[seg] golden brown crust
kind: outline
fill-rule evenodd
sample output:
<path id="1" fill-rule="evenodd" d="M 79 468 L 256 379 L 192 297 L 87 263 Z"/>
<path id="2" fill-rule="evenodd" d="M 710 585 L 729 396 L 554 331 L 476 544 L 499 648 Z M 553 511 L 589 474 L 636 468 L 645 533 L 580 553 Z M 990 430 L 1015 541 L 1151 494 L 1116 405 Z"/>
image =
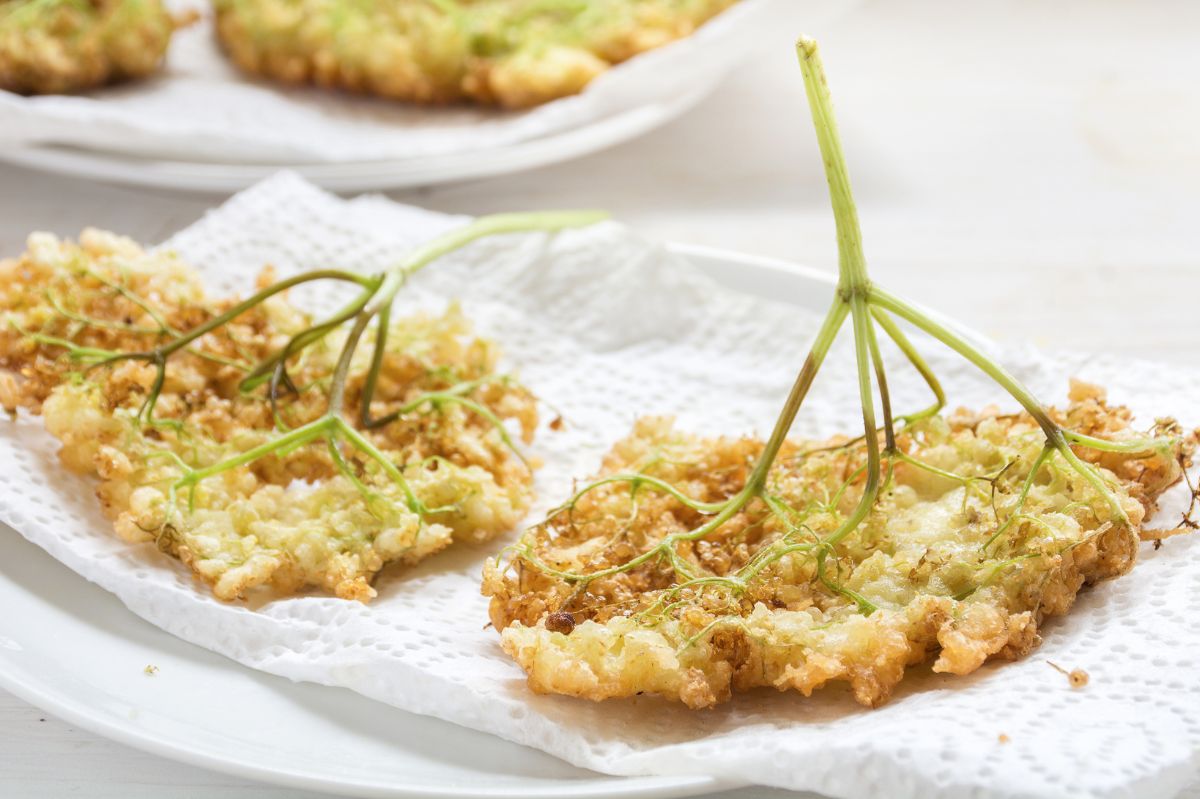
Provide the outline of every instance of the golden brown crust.
<path id="1" fill-rule="evenodd" d="M 158 70 L 177 23 L 168 14 L 159 0 L 6 0 L 0 3 L 0 89 L 25 94 L 52 94 L 77 92 L 118 81 L 144 77 Z"/>
<path id="2" fill-rule="evenodd" d="M 397 467 L 428 513 L 415 512 L 400 485 L 357 450 L 341 450 L 360 486 L 333 462 L 332 451 L 322 440 L 265 456 L 199 481 L 193 494 L 177 484 L 186 471 L 218 463 L 276 438 L 276 419 L 264 387 L 247 393 L 238 387 L 251 366 L 273 354 L 312 320 L 280 294 L 266 300 L 171 358 L 151 422 L 138 415 L 159 374 L 153 362 L 131 359 L 88 370 L 88 352 L 148 352 L 178 331 L 190 330 L 233 306 L 235 300 L 208 300 L 195 272 L 169 253 L 147 253 L 128 239 L 87 230 L 77 245 L 42 234 L 31 236 L 28 253 L 0 264 L 0 401 L 11 413 L 20 408 L 44 415 L 47 429 L 62 441 L 61 457 L 65 467 L 100 477 L 96 495 L 119 536 L 130 542 L 151 541 L 181 560 L 222 599 L 234 599 L 260 588 L 286 595 L 311 586 L 343 598 L 366 600 L 375 595 L 370 581 L 388 562 L 412 563 L 458 540 L 484 541 L 514 526 L 531 501 L 531 473 L 488 419 L 458 403 L 422 402 L 430 393 L 463 386 L 461 396 L 520 427 L 527 441 L 537 425 L 536 401 L 526 389 L 495 371 L 499 352 L 493 343 L 474 336 L 455 305 L 439 316 L 421 315 L 394 320 L 371 409 L 375 418 L 406 408 L 393 423 L 360 432 Z M 298 391 L 283 396 L 278 406 L 281 422 L 293 430 L 328 412 L 327 384 L 338 350 L 337 333 L 326 344 L 314 345 L 290 363 L 289 371 Z M 346 394 L 348 417 L 357 419 L 366 369 L 365 360 L 352 367 Z M 269 271 L 260 278 L 260 288 L 274 281 Z M 65 341 L 85 360 L 71 359 Z"/>
<path id="3" fill-rule="evenodd" d="M 460 0 L 456 2 L 422 1 L 358 5 L 341 0 L 215 0 L 217 35 L 230 57 L 242 70 L 292 84 L 310 84 L 423 104 L 441 104 L 464 101 L 510 108 L 526 108 L 577 93 L 607 69 L 643 52 L 683 37 L 738 0 L 598 0 L 586 3 L 547 3 L 542 0 Z"/>
<path id="4" fill-rule="evenodd" d="M 789 513 L 790 525 L 758 499 L 702 540 L 675 543 L 676 565 L 662 555 L 612 574 L 669 534 L 695 530 L 709 514 L 645 483 L 606 482 L 580 495 L 511 548 L 508 562 L 489 562 L 482 585 L 505 650 L 527 671 L 532 690 L 597 699 L 656 693 L 695 708 L 726 701 L 735 693 L 766 685 L 807 694 L 831 681 L 847 682 L 858 702 L 873 707 L 886 701 L 909 666 L 932 659 L 934 671 L 966 675 L 990 659 L 1018 659 L 1036 647 L 1043 618 L 1066 613 L 1083 586 L 1126 573 L 1136 560 L 1140 526 L 1162 492 L 1179 478 L 1194 441 L 1181 439 L 1175 449 L 1131 454 L 1078 452 L 1101 466 L 1130 523 L 1121 523 L 1103 497 L 1074 472 L 1052 459 L 1038 474 L 1023 505 L 1017 497 L 1044 439 L 1029 417 L 959 413 L 918 423 L 898 437 L 905 459 L 890 459 L 891 479 L 865 523 L 830 553 L 831 586 L 817 575 L 817 540 L 833 531 L 862 494 L 863 446 L 840 439 L 820 444 L 788 442 L 772 470 L 766 492 Z M 700 439 L 675 432 L 667 419 L 643 419 L 605 460 L 601 475 L 642 475 L 661 479 L 697 503 L 721 503 L 740 490 L 762 444 L 754 439 Z M 1107 406 L 1100 390 L 1075 383 L 1070 406 L 1055 416 L 1077 432 L 1115 439 L 1133 438 L 1128 409 Z M 852 594 L 878 608 L 861 613 Z M 1178 431 L 1173 422 L 1162 421 L 1158 431 Z"/>

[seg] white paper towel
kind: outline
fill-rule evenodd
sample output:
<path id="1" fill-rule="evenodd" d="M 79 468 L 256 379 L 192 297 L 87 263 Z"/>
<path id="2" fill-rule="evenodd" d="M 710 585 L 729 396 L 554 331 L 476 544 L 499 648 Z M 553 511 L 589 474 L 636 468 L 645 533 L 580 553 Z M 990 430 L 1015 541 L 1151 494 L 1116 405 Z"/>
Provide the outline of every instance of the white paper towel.
<path id="1" fill-rule="evenodd" d="M 85 95 L 24 97 L 0 90 L 0 145 L 47 143 L 137 155 L 194 161 L 286 163 L 339 162 L 403 159 L 486 150 L 577 128 L 647 105 L 664 104 L 709 89 L 752 48 L 751 23 L 773 0 L 745 0 L 704 25 L 692 36 L 634 58 L 599 77 L 581 94 L 518 113 L 467 107 L 429 108 L 311 88 L 285 86 L 243 75 L 221 54 L 208 18 L 175 34 L 163 72 L 146 80 L 105 88 Z M 197 0 L 175 0 L 167 4 L 174 9 L 196 7 Z"/>
<path id="2" fill-rule="evenodd" d="M 397 707 L 439 717 L 553 753 L 577 765 L 615 774 L 713 773 L 733 780 L 818 791 L 835 797 L 1170 796 L 1194 776 L 1200 759 L 1200 536 L 1171 539 L 1157 552 L 1146 546 L 1133 573 L 1085 592 L 1069 617 L 1046 624 L 1044 645 L 1024 661 L 987 667 L 965 679 L 914 669 L 891 703 L 866 711 L 835 687 L 812 698 L 760 690 L 710 711 L 695 712 L 649 698 L 599 704 L 530 694 L 520 671 L 500 650 L 478 589 L 482 561 L 500 545 L 454 548 L 409 571 L 389 570 L 378 579 L 379 598 L 369 606 L 323 597 L 295 598 L 254 609 L 215 601 L 180 565 L 148 546 L 130 547 L 116 540 L 91 494 L 91 481 L 62 472 L 40 419 L 25 417 L 0 429 L 0 518 L 80 574 L 116 594 L 134 612 L 171 633 L 255 668 L 294 679 L 347 687 Z M 719 288 L 662 248 L 610 222 L 588 230 L 484 240 L 427 268 L 400 296 L 397 311 L 440 307 L 456 296 L 482 333 L 497 338 L 525 383 L 567 418 L 565 431 L 541 430 L 534 451 L 547 462 L 537 479 L 542 508 L 564 497 L 572 479 L 594 471 L 603 452 L 642 413 L 675 413 L 683 427 L 707 434 L 765 431 L 773 420 L 819 319 L 809 312 Z M 246 290 L 263 262 L 288 271 L 323 265 L 376 270 L 394 262 L 407 247 L 461 221 L 372 197 L 343 202 L 285 173 L 243 193 L 166 243 L 202 269 L 213 291 Z M 1013 370 L 1045 398 L 1062 399 L 1071 374 L 1109 386 L 1111 399 L 1132 405 L 1145 419 L 1167 414 L 1195 424 L 1200 371 L 1096 356 L 1049 355 L 1022 348 L 1001 353 Z M 798 421 L 796 435 L 827 434 L 859 425 L 851 352 L 843 345 L 833 353 Z M 978 406 L 1004 397 L 959 359 L 922 341 L 954 402 Z M 896 363 L 889 380 L 897 407 L 920 407 L 927 401 L 920 379 Z M 1045 659 L 1090 673 L 1088 688 L 1073 691 Z"/>

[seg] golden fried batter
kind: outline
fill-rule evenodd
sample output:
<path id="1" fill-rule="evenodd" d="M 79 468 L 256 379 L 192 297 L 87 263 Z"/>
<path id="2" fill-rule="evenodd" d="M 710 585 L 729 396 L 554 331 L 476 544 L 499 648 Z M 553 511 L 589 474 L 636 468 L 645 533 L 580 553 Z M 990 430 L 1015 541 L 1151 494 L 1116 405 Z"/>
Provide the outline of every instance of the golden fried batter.
<path id="1" fill-rule="evenodd" d="M 738 0 L 423 0 L 395 0 L 377 3 L 358 0 L 215 0 L 219 39 L 235 63 L 246 71 L 290 83 L 310 83 L 419 103 L 438 104 L 465 100 L 510 108 L 526 108 L 580 92 L 590 81 L 610 67 L 643 52 L 684 37 Z"/>
<path id="2" fill-rule="evenodd" d="M 77 92 L 122 80 L 143 77 L 158 70 L 176 24 L 158 0 L 0 0 L 0 89 L 25 94 L 48 94 Z"/>
<path id="3" fill-rule="evenodd" d="M 468 324 L 455 306 L 439 316 L 415 316 L 392 321 L 371 408 L 376 419 L 396 412 L 393 422 L 357 431 L 402 474 L 401 482 L 357 449 L 319 439 L 227 467 L 230 461 L 323 417 L 329 400 L 325 391 L 344 333 L 336 331 L 292 359 L 289 370 L 294 389 L 277 397 L 277 419 L 265 388 L 239 389 L 251 366 L 269 356 L 314 321 L 277 293 L 170 358 L 156 403 L 146 410 L 159 371 L 150 360 L 121 360 L 97 366 L 108 352 L 146 352 L 180 332 L 196 328 L 235 304 L 207 299 L 196 273 L 170 253 L 147 253 L 128 239 L 89 229 L 75 245 L 41 233 L 31 237 L 27 254 L 0 264 L 0 405 L 44 413 L 47 428 L 62 441 L 61 459 L 70 469 L 99 475 L 98 497 L 122 539 L 153 542 L 185 563 L 222 599 L 231 600 L 261 586 L 286 594 L 308 587 L 364 601 L 375 595 L 370 580 L 389 561 L 416 561 L 458 539 L 482 541 L 514 526 L 530 502 L 530 471 L 513 449 L 502 420 L 515 421 L 528 442 L 537 423 L 535 400 L 521 385 L 495 371 L 499 351 L 490 341 L 470 336 Z M 357 418 L 370 350 L 354 359 L 346 389 L 348 417 Z"/>
<path id="4" fill-rule="evenodd" d="M 763 443 L 752 439 L 700 439 L 673 430 L 669 419 L 646 418 L 606 457 L 599 482 L 582 491 L 509 550 L 508 562 L 488 562 L 483 589 L 504 648 L 528 673 L 532 689 L 599 700 L 651 692 L 699 709 L 728 700 L 732 693 L 764 685 L 808 694 L 830 681 L 846 681 L 861 704 L 875 707 L 888 699 L 907 667 L 933 658 L 935 671 L 967 675 L 990 658 L 1017 659 L 1038 645 L 1041 620 L 1067 612 L 1081 587 L 1125 573 L 1135 564 L 1139 529 L 1161 492 L 1178 480 L 1192 442 L 1141 455 L 1078 452 L 1100 467 L 1131 524 L 1113 523 L 1111 504 L 1060 458 L 1050 457 L 1038 470 L 1023 501 L 1021 491 L 1046 438 L 1030 417 L 958 414 L 916 422 L 897 437 L 899 453 L 884 461 L 885 489 L 862 527 L 827 553 L 825 581 L 817 572 L 819 540 L 837 528 L 862 496 L 866 458 L 862 442 L 787 443 L 776 459 L 763 495 L 710 534 L 692 541 L 684 537 L 743 486 Z M 1074 383 L 1069 408 L 1053 417 L 1071 429 L 1119 440 L 1134 438 L 1127 409 L 1108 406 L 1097 388 Z M 630 569 L 627 565 L 674 533 L 676 542 Z M 1159 432 L 1179 433 L 1173 423 L 1161 422 Z"/>

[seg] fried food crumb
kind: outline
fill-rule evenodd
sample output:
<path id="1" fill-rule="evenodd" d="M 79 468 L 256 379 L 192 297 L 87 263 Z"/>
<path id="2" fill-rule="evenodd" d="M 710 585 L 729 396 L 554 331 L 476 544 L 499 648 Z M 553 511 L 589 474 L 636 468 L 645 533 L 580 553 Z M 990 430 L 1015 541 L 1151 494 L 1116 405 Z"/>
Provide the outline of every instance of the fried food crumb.
<path id="1" fill-rule="evenodd" d="M 570 634 L 575 626 L 575 621 L 574 617 L 570 612 L 560 612 L 551 613 L 547 616 L 545 626 L 548 631 L 565 634 Z"/>
<path id="2" fill-rule="evenodd" d="M 1002 744 L 1008 744 L 1011 740 L 1007 734 L 1001 733 L 998 736 L 998 742 Z"/>
<path id="3" fill-rule="evenodd" d="M 404 476 L 403 484 L 358 450 L 332 448 L 320 440 L 242 463 L 181 489 L 178 481 L 190 471 L 228 462 L 278 437 L 277 424 L 294 430 L 328 411 L 327 383 L 340 348 L 340 330 L 302 353 L 288 369 L 295 386 L 273 408 L 265 386 L 244 392 L 240 385 L 253 366 L 278 352 L 291 336 L 312 326 L 311 316 L 277 294 L 171 356 L 152 416 L 145 416 L 145 401 L 156 380 L 156 367 L 145 360 L 126 360 L 88 369 L 96 353 L 149 351 L 173 335 L 199 326 L 236 303 L 207 297 L 197 273 L 169 252 L 147 252 L 129 239 L 88 229 L 77 244 L 35 233 L 24 256 L 0 262 L 0 398 L 6 406 L 43 414 L 47 429 L 63 443 L 59 455 L 66 468 L 99 477 L 97 496 L 120 538 L 132 544 L 149 542 L 183 562 L 222 600 L 234 600 L 260 590 L 280 597 L 312 588 L 343 598 L 367 601 L 376 595 L 371 581 L 389 563 L 412 564 L 459 540 L 483 542 L 515 526 L 532 500 L 532 475 L 502 429 L 511 424 L 528 443 L 537 427 L 536 400 L 517 381 L 496 371 L 500 351 L 493 342 L 471 335 L 469 323 L 453 303 L 443 314 L 394 318 L 370 411 L 375 418 L 394 415 L 393 422 L 359 431 Z M 358 419 L 367 365 L 360 358 L 346 382 L 347 419 Z M 423 399 L 450 391 L 473 404 Z"/>
<path id="4" fill-rule="evenodd" d="M 1087 672 L 1078 668 L 1068 671 L 1060 666 L 1048 660 L 1045 662 L 1059 672 L 1068 678 L 1068 681 L 1071 688 L 1078 689 L 1085 687 L 1089 681 L 1089 676 Z"/>
<path id="5" fill-rule="evenodd" d="M 1135 565 L 1141 525 L 1163 491 L 1177 481 L 1195 442 L 1181 436 L 1174 451 L 1078 453 L 1100 470 L 1130 524 L 1117 523 L 1107 498 L 1067 469 L 1044 466 L 1028 477 L 1045 439 L 1029 416 L 960 413 L 918 421 L 899 434 L 896 444 L 906 457 L 885 467 L 886 486 L 863 524 L 828 553 L 824 578 L 819 571 L 816 542 L 838 528 L 864 492 L 865 446 L 849 439 L 785 443 L 767 478 L 765 493 L 779 513 L 759 498 L 699 538 L 677 538 L 670 553 L 656 548 L 667 536 L 700 529 L 717 507 L 742 489 L 763 445 L 756 439 L 704 439 L 676 431 L 669 419 L 645 418 L 605 457 L 599 481 L 578 493 L 484 570 L 483 590 L 504 649 L 526 672 L 532 690 L 599 700 L 653 693 L 698 709 L 727 701 L 736 693 L 763 686 L 809 694 L 830 682 L 847 682 L 857 702 L 874 708 L 887 701 L 909 667 L 932 660 L 934 672 L 968 675 L 990 660 L 1020 659 L 1039 645 L 1043 619 L 1067 613 L 1083 587 L 1122 575 Z M 1050 413 L 1061 425 L 1084 434 L 1118 439 L 1134 437 L 1129 410 L 1107 405 L 1099 388 L 1075 385 L 1070 406 Z M 554 630 L 562 613 L 572 614 L 570 635 Z M 655 490 L 651 478 L 674 490 Z M 1071 684 L 1087 682 L 1081 670 Z M 1165 420 L 1160 430 L 1179 429 Z"/>

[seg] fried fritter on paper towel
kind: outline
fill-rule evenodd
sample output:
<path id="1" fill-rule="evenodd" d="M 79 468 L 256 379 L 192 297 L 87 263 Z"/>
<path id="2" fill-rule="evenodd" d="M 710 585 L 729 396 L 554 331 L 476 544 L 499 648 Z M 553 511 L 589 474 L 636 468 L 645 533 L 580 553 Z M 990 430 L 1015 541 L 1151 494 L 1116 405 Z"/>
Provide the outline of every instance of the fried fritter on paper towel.
<path id="1" fill-rule="evenodd" d="M 26 94 L 45 94 L 77 92 L 121 80 L 143 77 L 158 69 L 177 23 L 165 10 L 160 0 L 4 0 L 0 5 L 0 89 Z"/>
<path id="2" fill-rule="evenodd" d="M 476 0 L 420 0 L 367 4 L 343 0 L 215 0 L 218 36 L 234 62 L 242 69 L 289 83 L 310 83 L 419 103 L 438 104 L 465 100 L 511 108 L 525 108 L 577 93 L 613 65 L 687 35 L 738 0 Z"/>
<path id="3" fill-rule="evenodd" d="M 310 326 L 313 320 L 278 293 L 171 358 L 152 419 L 138 417 L 157 375 L 153 363 L 128 360 L 88 369 L 98 351 L 146 351 L 174 331 L 193 329 L 235 303 L 207 299 L 198 275 L 170 253 L 145 252 L 128 239 L 89 229 L 75 245 L 42 233 L 31 237 L 26 255 L 0 263 L 0 401 L 10 412 L 21 407 L 44 415 L 47 428 L 62 441 L 61 460 L 72 470 L 99 475 L 98 497 L 120 536 L 130 542 L 151 541 L 182 560 L 225 601 L 264 585 L 282 594 L 310 587 L 364 602 L 374 596 L 371 578 L 389 562 L 413 563 L 459 539 L 484 541 L 517 523 L 531 500 L 531 476 L 497 425 L 461 402 L 421 401 L 432 392 L 456 392 L 501 420 L 514 420 L 529 441 L 537 422 L 535 399 L 512 379 L 494 373 L 499 351 L 490 341 L 470 336 L 468 323 L 454 306 L 441 315 L 395 319 L 371 409 L 377 417 L 403 408 L 398 420 L 362 433 L 395 464 L 430 513 L 425 521 L 409 507 L 397 483 L 359 453 L 316 442 L 255 460 L 198 482 L 193 496 L 173 489 L 182 474 L 248 452 L 279 433 L 264 389 L 239 391 L 249 366 L 278 351 L 291 334 Z M 326 412 L 327 398 L 318 388 L 327 382 L 340 344 L 335 335 L 297 357 L 289 372 L 299 392 L 279 401 L 280 422 L 292 430 Z M 368 352 L 355 360 L 347 386 L 348 406 L 357 409 Z M 335 468 L 339 456 L 349 470 Z"/>
<path id="4" fill-rule="evenodd" d="M 1100 465 L 1133 527 L 1110 522 L 1111 507 L 1079 474 L 1052 458 L 1039 471 L 1022 505 L 1018 497 L 1044 442 L 1044 434 L 1028 416 L 958 415 L 920 421 L 901 435 L 897 444 L 909 459 L 893 459 L 882 497 L 857 533 L 843 540 L 826 562 L 830 586 L 817 575 L 814 542 L 834 530 L 862 495 L 865 456 L 860 442 L 786 443 L 770 473 L 766 494 L 781 513 L 773 515 L 760 498 L 705 538 L 675 543 L 676 564 L 690 575 L 684 580 L 665 556 L 656 556 L 630 570 L 616 571 L 668 536 L 697 529 L 706 519 L 702 503 L 722 503 L 742 487 L 763 443 L 752 439 L 702 439 L 675 431 L 666 419 L 646 418 L 606 457 L 601 474 L 654 477 L 663 483 L 603 482 L 556 511 L 510 550 L 508 563 L 489 562 L 483 586 L 504 648 L 528 673 L 532 689 L 593 699 L 658 694 L 698 709 L 728 700 L 732 693 L 764 685 L 809 694 L 829 681 L 846 681 L 860 703 L 874 707 L 886 701 L 908 667 L 933 658 L 934 671 L 968 675 L 990 658 L 1017 659 L 1038 645 L 1041 620 L 1067 612 L 1081 587 L 1126 573 L 1135 563 L 1140 526 L 1163 491 L 1180 478 L 1185 446 L 1142 456 L 1080 451 L 1080 456 Z M 1055 419 L 1078 431 L 1115 439 L 1133 438 L 1128 410 L 1105 405 L 1102 391 L 1074 383 L 1071 406 Z M 863 614 L 853 596 L 864 598 L 878 609 Z M 571 578 L 611 570 L 589 581 Z M 1179 432 L 1165 421 L 1158 432 Z"/>

